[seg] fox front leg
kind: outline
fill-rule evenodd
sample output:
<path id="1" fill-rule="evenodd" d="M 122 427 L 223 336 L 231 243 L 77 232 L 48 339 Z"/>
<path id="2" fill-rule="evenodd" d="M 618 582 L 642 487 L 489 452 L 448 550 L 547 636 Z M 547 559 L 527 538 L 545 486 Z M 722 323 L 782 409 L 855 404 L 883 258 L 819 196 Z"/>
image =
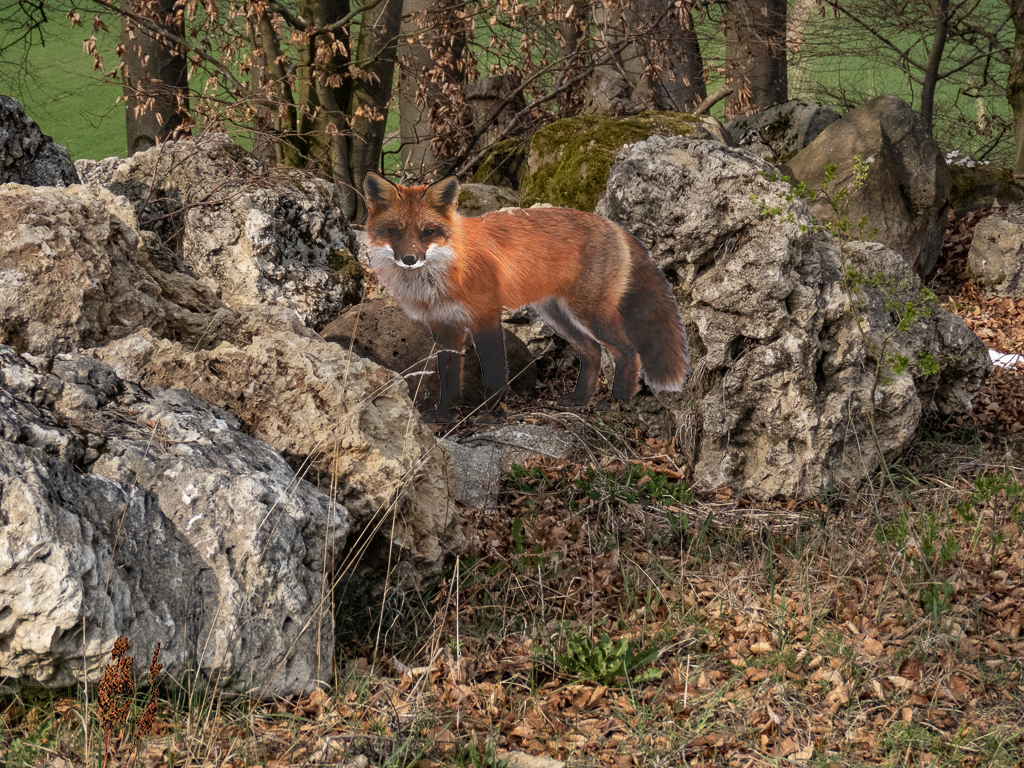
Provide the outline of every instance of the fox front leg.
<path id="1" fill-rule="evenodd" d="M 503 419 L 497 411 L 498 406 L 507 389 L 507 367 L 503 331 L 499 322 L 492 326 L 476 330 L 473 334 L 474 343 L 478 354 L 486 395 L 481 412 L 476 421 L 480 424 L 490 424 L 503 423 Z"/>
<path id="2" fill-rule="evenodd" d="M 452 424 L 457 421 L 457 415 L 451 410 L 451 404 L 461 391 L 461 378 L 467 331 L 440 327 L 431 327 L 432 336 L 438 348 L 437 357 L 437 365 L 440 384 L 440 395 L 437 409 L 423 413 L 420 420 L 425 423 Z"/>

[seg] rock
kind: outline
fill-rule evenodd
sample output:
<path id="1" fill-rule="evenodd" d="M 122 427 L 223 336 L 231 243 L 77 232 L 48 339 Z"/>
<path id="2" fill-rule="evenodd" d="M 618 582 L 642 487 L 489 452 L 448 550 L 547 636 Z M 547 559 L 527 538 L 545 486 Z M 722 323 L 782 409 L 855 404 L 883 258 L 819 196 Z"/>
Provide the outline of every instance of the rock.
<path id="1" fill-rule="evenodd" d="M 138 235 L 133 226 L 134 212 L 106 190 L 96 190 L 80 185 L 64 188 L 6 185 L 0 188 L 0 341 L 36 355 L 73 351 L 127 335 L 140 327 L 165 328 L 166 312 L 159 298 L 161 288 L 140 265 Z"/>
<path id="2" fill-rule="evenodd" d="M 587 115 L 559 120 L 538 129 L 531 139 L 528 160 L 528 170 L 521 182 L 522 207 L 527 207 L 540 202 L 592 212 L 604 190 L 615 155 L 625 145 L 656 135 L 676 135 L 710 138 L 699 117 L 674 112 L 645 112 L 635 116 L 618 118 Z"/>
<path id="3" fill-rule="evenodd" d="M 118 163 L 79 164 L 90 185 L 102 185 L 132 201 L 141 228 L 155 231 L 171 251 L 180 252 L 182 263 L 232 309 L 259 303 L 295 309 L 307 324 L 318 329 L 347 305 L 358 300 L 361 271 L 350 251 L 349 224 L 340 216 L 331 184 L 302 171 L 284 168 L 268 169 L 221 133 L 167 142 Z"/>
<path id="4" fill-rule="evenodd" d="M 451 491 L 453 484 L 450 462 L 426 426 L 419 423 L 404 382 L 394 373 L 322 339 L 307 329 L 298 334 L 281 322 L 269 323 L 264 313 L 259 317 L 241 316 L 248 344 L 223 342 L 209 350 L 158 339 L 146 331 L 90 351 L 113 367 L 121 377 L 151 388 L 181 388 L 226 411 L 287 458 L 295 470 L 348 508 L 354 541 L 355 576 L 380 591 L 391 568 L 390 588 L 413 589 L 439 576 L 445 556 L 459 552 L 463 540 Z"/>
<path id="5" fill-rule="evenodd" d="M 766 159 L 772 162 L 785 162 L 803 149 L 831 124 L 840 119 L 839 114 L 830 108 L 805 100 L 791 100 L 765 109 L 752 115 L 740 115 L 727 122 L 726 128 L 741 146 L 757 142 L 768 146 L 770 154 Z"/>
<path id="6" fill-rule="evenodd" d="M 20 103 L 11 97 L 0 94 L 0 184 L 14 183 L 32 186 L 67 186 L 79 183 L 78 174 L 67 150 L 53 141 L 51 137 L 44 135 L 35 122 L 26 115 Z"/>
<path id="7" fill-rule="evenodd" d="M 461 185 L 458 206 L 458 212 L 464 216 L 478 216 L 488 212 L 502 209 L 519 207 L 520 195 L 516 190 L 489 184 L 467 183 Z"/>
<path id="8" fill-rule="evenodd" d="M 680 138 L 653 137 L 630 147 L 616 161 L 597 212 L 619 223 L 646 244 L 674 287 L 690 337 L 694 369 L 687 392 L 640 397 L 631 409 L 657 435 L 691 434 L 695 486 L 706 489 L 724 485 L 759 498 L 814 496 L 827 487 L 857 482 L 867 476 L 884 456 L 892 456 L 910 445 L 922 413 L 965 414 L 991 367 L 985 347 L 960 320 L 943 309 L 889 250 L 866 245 L 848 249 L 844 259 L 835 240 L 817 229 L 804 202 L 793 200 L 790 186 L 770 179 L 771 165 L 716 143 Z M 842 278 L 847 265 L 859 276 L 852 307 Z M 909 300 L 916 316 L 899 330 Z M 854 315 L 866 318 L 860 330 Z"/>
<path id="9" fill-rule="evenodd" d="M 894 96 L 881 96 L 867 102 L 830 125 L 813 142 L 789 160 L 788 173 L 816 193 L 821 193 L 826 166 L 836 165 L 835 181 L 830 186 L 830 193 L 853 187 L 854 158 L 859 156 L 870 167 L 865 184 L 848 196 L 847 217 L 854 226 L 866 217 L 868 230 L 878 230 L 872 238 L 902 254 L 922 278 L 934 268 L 940 254 L 950 205 L 951 182 L 944 156 L 924 123 L 908 104 Z M 811 205 L 812 214 L 825 221 L 836 221 L 835 210 L 819 196 Z"/>
<path id="10" fill-rule="evenodd" d="M 364 301 L 360 305 L 347 309 L 321 331 L 323 338 L 353 351 L 358 355 L 402 374 L 408 383 L 409 393 L 421 411 L 436 407 L 439 395 L 439 383 L 437 377 L 437 363 L 433 339 L 429 330 L 424 324 L 410 319 L 393 298 L 387 296 Z M 526 345 L 506 328 L 505 333 L 506 355 L 512 393 L 522 396 L 530 396 L 536 387 L 537 375 L 536 365 Z M 464 361 L 461 394 L 455 402 L 466 413 L 484 403 L 485 391 L 477 353 L 473 345 L 469 343 Z"/>
<path id="11" fill-rule="evenodd" d="M 1024 295 L 1024 206 L 1015 205 L 1005 210 L 994 212 L 980 221 L 976 226 L 968 257 L 968 270 L 980 289 L 987 295 L 1018 297 Z"/>
<path id="12" fill-rule="evenodd" d="M 498 491 L 502 477 L 515 464 L 521 464 L 528 459 L 540 456 L 555 458 L 566 458 L 578 451 L 582 444 L 570 431 L 555 426 L 523 424 L 502 426 L 494 429 L 480 431 L 465 437 L 450 437 L 440 441 L 451 456 L 455 466 L 455 498 L 468 506 L 485 507 Z"/>
<path id="13" fill-rule="evenodd" d="M 170 258 L 153 234 L 137 232 L 133 208 L 107 190 L 77 185 L 65 188 L 6 185 L 0 188 L 0 342 L 35 355 L 50 355 L 103 344 L 147 327 L 159 335 L 192 343 L 210 343 L 237 334 L 237 319 L 207 288 L 184 273 L 160 271 L 153 262 Z"/>
<path id="14" fill-rule="evenodd" d="M 61 688 L 87 678 L 95 685 L 117 636 L 130 637 L 129 653 L 144 664 L 159 642 L 166 673 L 180 683 L 198 674 L 226 689 L 271 698 L 294 696 L 331 679 L 333 638 L 330 564 L 346 538 L 346 509 L 295 475 L 280 455 L 264 443 L 242 433 L 233 417 L 182 391 L 146 391 L 120 380 L 109 366 L 75 353 L 31 361 L 0 345 L 0 593 L 0 673 L 11 686 Z"/>
<path id="15" fill-rule="evenodd" d="M 1002 169 L 989 165 L 965 165 L 955 164 L 949 166 L 951 178 L 951 206 L 957 215 L 964 215 L 973 211 L 993 205 L 1000 206 L 1017 203 L 1024 203 L 1024 187 L 1014 178 L 1011 170 Z"/>

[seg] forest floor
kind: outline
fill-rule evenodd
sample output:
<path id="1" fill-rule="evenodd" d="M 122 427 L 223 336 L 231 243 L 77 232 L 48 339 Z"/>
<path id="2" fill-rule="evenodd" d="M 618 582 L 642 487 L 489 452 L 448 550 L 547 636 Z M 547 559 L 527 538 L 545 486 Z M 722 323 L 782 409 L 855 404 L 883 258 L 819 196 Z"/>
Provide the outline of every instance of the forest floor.
<path id="1" fill-rule="evenodd" d="M 680 460 L 668 445 L 637 439 L 617 456 L 585 466 L 564 461 L 537 462 L 509 475 L 497 509 L 468 511 L 462 523 L 470 545 L 422 605 L 389 606 L 401 623 L 341 627 L 337 684 L 298 701 L 256 705 L 204 691 L 162 691 L 145 734 L 134 740 L 145 694 L 120 723 L 104 729 L 97 720 L 97 704 L 76 694 L 3 701 L 0 755 L 6 765 L 90 766 L 392 766 L 396 768 L 568 766 L 1024 766 L 1024 468 L 1024 366 L 997 368 L 978 400 L 972 420 L 923 428 L 915 447 L 862 488 L 831 492 L 811 502 L 756 503 L 725 491 L 692 496 L 681 483 Z M 976 216 L 951 223 L 944 259 L 930 285 L 992 348 L 1005 353 L 1024 352 L 1024 301 L 980 297 L 962 269 Z M 92 723 L 87 750 L 82 723 Z"/>

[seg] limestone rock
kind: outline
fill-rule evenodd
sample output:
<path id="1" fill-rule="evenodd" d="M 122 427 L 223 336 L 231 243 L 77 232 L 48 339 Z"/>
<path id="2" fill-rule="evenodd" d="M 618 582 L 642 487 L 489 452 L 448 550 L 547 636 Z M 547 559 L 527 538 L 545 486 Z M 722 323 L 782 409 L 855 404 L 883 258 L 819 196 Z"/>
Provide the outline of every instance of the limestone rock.
<path id="1" fill-rule="evenodd" d="M 293 696 L 331 679 L 333 638 L 329 563 L 346 538 L 346 510 L 296 475 L 279 454 L 264 443 L 243 434 L 231 416 L 182 391 L 144 391 L 119 379 L 107 365 L 77 353 L 47 358 L 21 357 L 8 345 L 0 348 L 0 591 L 0 677 L 26 687 L 63 687 L 84 679 L 97 682 L 117 636 L 130 637 L 129 651 L 138 660 L 148 659 L 159 641 L 166 672 L 179 682 L 197 674 L 224 688 L 266 697 Z"/>
<path id="2" fill-rule="evenodd" d="M 449 437 L 440 442 L 451 456 L 455 467 L 455 497 L 467 506 L 484 506 L 493 501 L 503 475 L 515 464 L 521 464 L 528 459 L 538 456 L 565 458 L 575 453 L 582 445 L 570 430 L 548 425 L 524 424 L 503 426 L 493 429 L 483 430 L 465 437 Z"/>
<path id="3" fill-rule="evenodd" d="M 112 365 L 121 377 L 151 387 L 182 388 L 227 411 L 290 460 L 295 470 L 348 507 L 354 540 L 358 540 L 356 574 L 376 588 L 382 587 L 389 566 L 393 568 L 391 584 L 413 589 L 439 575 L 445 556 L 459 551 L 463 541 L 452 496 L 451 464 L 427 427 L 419 423 L 403 380 L 392 372 L 355 355 L 305 329 L 303 334 L 268 321 L 265 316 L 241 316 L 248 344 L 223 342 L 209 350 L 158 339 L 144 332 L 91 351 L 94 356 Z"/>
<path id="4" fill-rule="evenodd" d="M 35 186 L 67 186 L 79 183 L 78 174 L 67 150 L 42 132 L 34 121 L 26 115 L 20 103 L 11 97 L 0 94 L 0 184 L 13 183 Z"/>
<path id="5" fill-rule="evenodd" d="M 78 164 L 89 184 L 103 186 L 130 199 L 135 208 L 140 228 L 154 230 L 171 251 L 179 252 L 186 268 L 208 286 L 231 309 L 262 303 L 294 309 L 310 327 L 320 327 L 343 307 L 358 299 L 361 274 L 350 251 L 350 230 L 335 204 L 332 184 L 295 169 L 264 167 L 222 134 L 210 135 L 164 143 L 120 162 L 82 163 Z"/>
<path id="6" fill-rule="evenodd" d="M 461 184 L 458 206 L 459 214 L 465 216 L 479 216 L 485 213 L 511 207 L 519 207 L 520 195 L 516 190 L 490 184 L 472 183 Z"/>
<path id="7" fill-rule="evenodd" d="M 840 115 L 830 108 L 805 100 L 791 100 L 765 109 L 752 115 L 740 115 L 727 122 L 726 128 L 741 146 L 756 142 L 766 145 L 770 151 L 769 161 L 784 162 L 803 149 L 831 124 L 840 119 Z"/>
<path id="8" fill-rule="evenodd" d="M 209 344 L 238 334 L 237 319 L 203 284 L 181 272 L 165 272 L 156 266 L 174 259 L 152 233 L 138 233 L 133 208 L 107 190 L 77 185 L 65 188 L 12 185 L 0 187 L 0 342 L 36 355 L 69 352 L 124 337 L 140 328 L 150 328 L 159 335 L 188 342 Z"/>
<path id="9" fill-rule="evenodd" d="M 880 96 L 851 111 L 829 126 L 812 142 L 789 161 L 788 168 L 792 177 L 817 193 L 821 191 L 826 166 L 836 165 L 835 181 L 829 186 L 833 192 L 852 186 L 854 175 L 853 159 L 858 155 L 869 167 L 866 184 L 849 195 L 847 217 L 855 225 L 865 217 L 868 228 L 878 230 L 873 238 L 902 254 L 922 278 L 927 276 L 935 266 L 940 253 L 950 205 L 951 183 L 944 156 L 927 127 L 910 106 L 896 96 Z M 820 197 L 811 206 L 812 213 L 822 220 L 836 221 L 835 211 Z"/>
<path id="10" fill-rule="evenodd" d="M 1024 206 L 1016 205 L 1002 211 L 997 211 L 986 217 L 977 224 L 968 257 L 968 268 L 980 289 L 988 295 L 1015 297 L 1024 296 Z"/>
<path id="11" fill-rule="evenodd" d="M 656 432 L 694 434 L 695 484 L 706 489 L 724 484 L 758 497 L 811 497 L 830 485 L 856 482 L 871 472 L 882 456 L 891 456 L 910 444 L 922 412 L 965 413 L 991 367 L 985 348 L 959 319 L 942 309 L 921 287 L 909 268 L 895 263 L 890 251 L 869 247 L 849 250 L 845 258 L 832 238 L 817 230 L 805 204 L 791 199 L 790 186 L 770 179 L 770 165 L 717 143 L 654 136 L 621 153 L 597 210 L 632 232 L 646 244 L 673 284 L 689 334 L 694 370 L 687 393 L 639 398 L 634 410 Z M 842 282 L 846 265 L 864 277 L 850 298 Z M 903 302 L 912 302 L 917 314 L 906 330 L 898 330 Z M 865 343 L 854 316 L 864 316 Z M 874 416 L 876 441 L 872 434 L 869 415 Z"/>

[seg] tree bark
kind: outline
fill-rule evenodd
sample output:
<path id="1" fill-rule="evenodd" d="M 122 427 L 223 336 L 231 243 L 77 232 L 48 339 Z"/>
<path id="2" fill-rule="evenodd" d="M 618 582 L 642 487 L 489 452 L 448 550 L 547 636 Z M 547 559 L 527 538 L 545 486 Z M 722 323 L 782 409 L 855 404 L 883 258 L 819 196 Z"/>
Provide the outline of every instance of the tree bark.
<path id="1" fill-rule="evenodd" d="M 691 3 L 686 2 L 677 8 L 674 0 L 619 0 L 615 2 L 594 3 L 594 19 L 608 48 L 619 50 L 613 66 L 629 86 L 631 107 L 628 111 L 651 109 L 683 111 L 692 108 L 706 96 L 706 86 L 703 76 L 703 63 L 691 13 Z"/>
<path id="2" fill-rule="evenodd" d="M 128 154 L 132 155 L 178 135 L 188 135 L 190 122 L 187 71 L 187 60 L 178 47 L 149 29 L 141 27 L 126 15 L 122 15 L 122 43 L 124 47 L 123 91 L 127 107 L 126 133 Z M 184 17 L 175 0 L 122 0 L 121 8 L 151 20 L 162 29 L 180 38 L 184 38 Z"/>
<path id="3" fill-rule="evenodd" d="M 933 123 L 934 100 L 936 87 L 939 79 L 939 70 L 946 41 L 950 14 L 949 0 L 940 0 L 935 15 L 935 29 L 931 48 L 925 70 L 921 98 L 921 116 L 931 130 Z"/>
<path id="4" fill-rule="evenodd" d="M 1015 33 L 1014 42 L 1006 91 L 1006 96 L 1012 111 L 1015 148 L 1015 157 L 1014 176 L 1024 177 L 1024 0 L 1007 0 Z"/>
<path id="5" fill-rule="evenodd" d="M 356 50 L 355 63 L 362 76 L 353 83 L 350 112 L 351 118 L 351 150 L 349 154 L 349 173 L 352 186 L 359 187 L 366 170 L 379 169 L 389 105 L 392 94 L 397 40 L 402 14 L 402 0 L 387 0 L 363 14 Z M 356 193 L 355 198 L 358 202 L 357 218 L 362 218 L 365 208 L 361 197 Z"/>
<path id="6" fill-rule="evenodd" d="M 469 119 L 464 98 L 464 89 L 468 78 L 466 31 L 455 11 L 464 5 L 460 0 L 406 0 L 398 53 L 401 74 L 399 82 L 399 103 L 402 146 L 403 179 L 418 181 L 427 180 L 459 146 L 464 133 L 468 132 Z"/>
<path id="7" fill-rule="evenodd" d="M 787 0 L 731 0 L 727 4 L 724 20 L 726 44 L 726 84 L 735 89 L 726 104 L 726 115 L 751 114 L 788 100 L 788 75 L 786 37 L 787 21 Z"/>

